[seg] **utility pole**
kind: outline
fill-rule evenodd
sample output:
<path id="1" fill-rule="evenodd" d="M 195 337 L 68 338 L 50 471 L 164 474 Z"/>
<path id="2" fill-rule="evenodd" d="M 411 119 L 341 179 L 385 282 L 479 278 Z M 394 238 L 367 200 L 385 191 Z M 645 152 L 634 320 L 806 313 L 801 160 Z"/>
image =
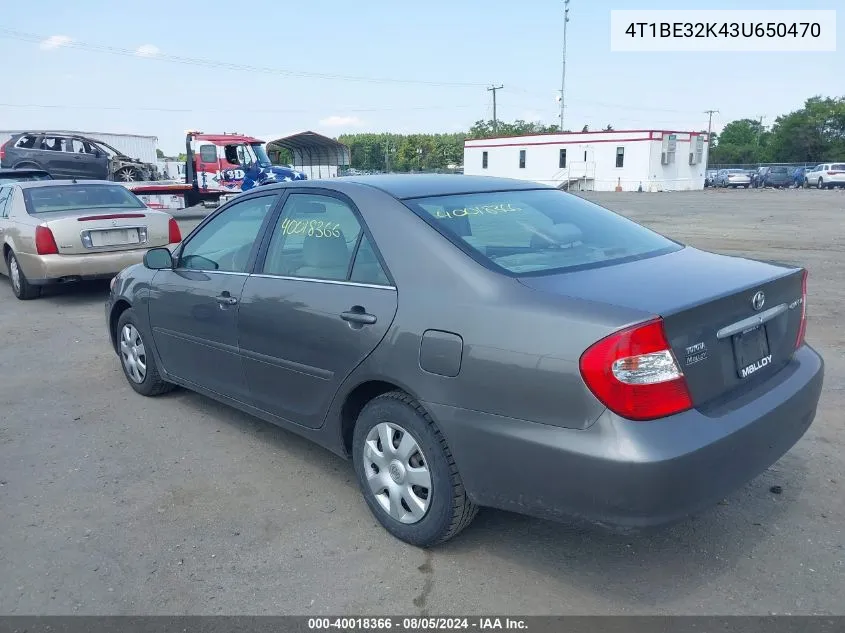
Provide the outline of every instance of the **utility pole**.
<path id="1" fill-rule="evenodd" d="M 567 33 L 567 25 L 569 21 L 569 4 L 570 0 L 564 0 L 564 15 L 563 36 L 562 59 L 562 71 L 560 95 L 560 132 L 564 132 L 565 106 L 565 89 L 566 67 Z"/>
<path id="2" fill-rule="evenodd" d="M 496 92 L 504 87 L 503 85 L 497 86 L 494 85 L 486 89 L 492 92 L 493 98 L 493 122 L 494 134 L 496 134 L 498 129 L 497 114 L 497 107 Z"/>
<path id="3" fill-rule="evenodd" d="M 703 113 L 708 114 L 708 130 L 707 134 L 708 138 L 708 143 L 707 164 L 709 164 L 710 157 L 711 137 L 712 121 L 712 117 L 714 113 L 719 113 L 719 110 L 708 110 Z"/>
<path id="4" fill-rule="evenodd" d="M 765 115 L 760 115 L 758 120 L 759 126 L 758 125 L 757 141 L 757 145 L 759 148 L 761 136 L 763 129 L 763 121 L 765 117 Z"/>

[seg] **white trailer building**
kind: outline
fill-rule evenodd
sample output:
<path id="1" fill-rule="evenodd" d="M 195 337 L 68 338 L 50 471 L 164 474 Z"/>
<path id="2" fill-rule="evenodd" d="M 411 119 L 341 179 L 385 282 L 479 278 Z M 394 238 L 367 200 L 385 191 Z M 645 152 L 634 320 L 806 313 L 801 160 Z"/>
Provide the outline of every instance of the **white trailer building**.
<path id="1" fill-rule="evenodd" d="M 128 156 L 154 165 L 158 162 L 156 150 L 158 137 L 152 136 L 78 131 L 70 130 L 39 130 L 0 130 L 0 145 L 10 137 L 16 134 L 26 132 L 40 132 L 52 134 L 84 136 L 107 144 Z"/>
<path id="2" fill-rule="evenodd" d="M 534 181 L 564 189 L 583 191 L 637 191 L 641 185 L 643 191 L 703 190 L 707 160 L 707 133 L 660 130 L 626 130 L 615 131 L 546 134 L 466 140 L 464 151 L 464 173 L 468 175 L 486 175 Z"/>

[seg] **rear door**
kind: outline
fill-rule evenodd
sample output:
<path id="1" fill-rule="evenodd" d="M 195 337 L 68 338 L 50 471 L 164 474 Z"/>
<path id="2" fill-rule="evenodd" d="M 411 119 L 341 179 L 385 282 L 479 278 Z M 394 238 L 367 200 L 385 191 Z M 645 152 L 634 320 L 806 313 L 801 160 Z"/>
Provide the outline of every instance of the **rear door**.
<path id="1" fill-rule="evenodd" d="M 329 406 L 341 383 L 375 349 L 389 329 L 397 308 L 397 292 L 357 210 L 350 200 L 319 189 L 317 193 L 290 193 L 267 238 L 254 274 L 248 278 L 243 291 L 238 321 L 239 343 L 253 405 L 286 420 L 312 428 L 321 426 Z"/>
<path id="2" fill-rule="evenodd" d="M 94 179 L 105 180 L 109 179 L 109 158 L 103 151 L 84 139 L 77 137 L 69 139 L 68 146 L 73 155 L 74 169 L 76 177 L 86 179 Z"/>
<path id="3" fill-rule="evenodd" d="M 156 346 L 165 369 L 169 373 L 193 384 L 241 402 L 249 402 L 249 397 L 239 351 L 237 328 L 242 290 L 257 253 L 259 239 L 278 199 L 278 193 L 249 198 L 232 204 L 204 222 L 184 243 L 177 254 L 174 270 L 158 270 L 151 285 L 149 304 L 149 318 Z"/>

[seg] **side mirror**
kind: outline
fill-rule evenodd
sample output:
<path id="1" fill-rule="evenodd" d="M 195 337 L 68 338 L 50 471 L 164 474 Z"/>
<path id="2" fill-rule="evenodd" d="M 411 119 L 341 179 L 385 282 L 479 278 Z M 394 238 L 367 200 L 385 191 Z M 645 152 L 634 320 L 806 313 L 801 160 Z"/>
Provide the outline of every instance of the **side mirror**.
<path id="1" fill-rule="evenodd" d="M 144 266 L 152 270 L 158 270 L 173 269 L 173 259 L 170 252 L 167 248 L 159 247 L 157 248 L 153 248 L 146 252 L 143 259 Z"/>

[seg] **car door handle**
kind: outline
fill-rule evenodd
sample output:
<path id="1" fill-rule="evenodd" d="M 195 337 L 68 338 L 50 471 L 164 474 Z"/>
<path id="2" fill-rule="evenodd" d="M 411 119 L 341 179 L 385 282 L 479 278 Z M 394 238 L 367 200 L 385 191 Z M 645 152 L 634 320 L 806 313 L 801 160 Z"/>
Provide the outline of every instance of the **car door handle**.
<path id="1" fill-rule="evenodd" d="M 375 315 L 364 312 L 363 309 L 359 310 L 352 310 L 341 313 L 340 317 L 347 322 L 361 324 L 374 324 L 378 321 Z"/>
<path id="2" fill-rule="evenodd" d="M 238 299 L 234 297 L 227 295 L 221 295 L 216 298 L 217 302 L 223 305 L 235 305 L 238 303 Z"/>

